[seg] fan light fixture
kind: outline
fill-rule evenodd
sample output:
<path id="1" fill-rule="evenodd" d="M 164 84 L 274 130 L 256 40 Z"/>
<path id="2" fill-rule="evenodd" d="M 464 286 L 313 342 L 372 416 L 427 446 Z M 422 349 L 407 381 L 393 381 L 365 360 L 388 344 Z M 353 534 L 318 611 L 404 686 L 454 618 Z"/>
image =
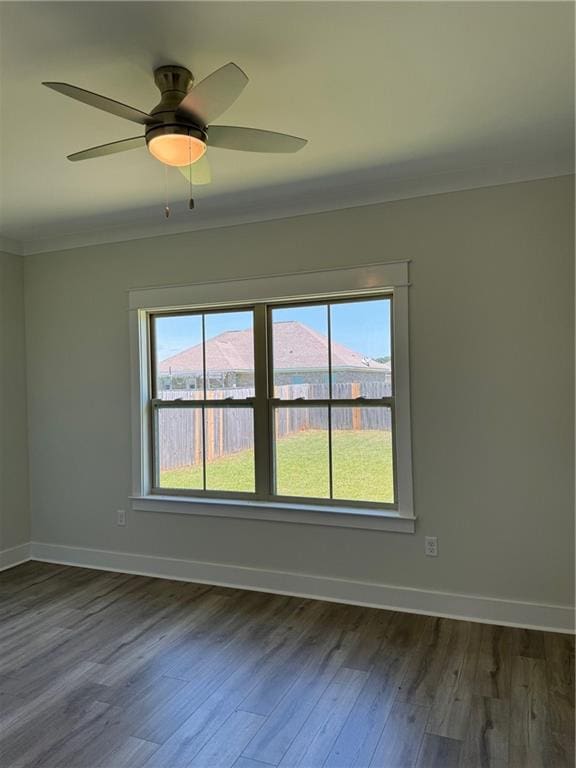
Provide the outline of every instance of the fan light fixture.
<path id="1" fill-rule="evenodd" d="M 229 62 L 196 84 L 192 73 L 185 67 L 174 65 L 160 66 L 154 70 L 154 81 L 161 94 L 160 102 L 147 112 L 68 83 L 50 81 L 42 83 L 56 92 L 118 117 L 140 125 L 144 129 L 138 135 L 100 145 L 68 155 L 68 159 L 74 162 L 107 156 L 147 146 L 151 155 L 167 166 L 176 166 L 190 183 L 196 185 L 210 183 L 211 176 L 206 149 L 219 148 L 255 153 L 293 153 L 303 148 L 308 141 L 295 136 L 255 128 L 213 124 L 215 120 L 234 103 L 248 83 L 248 77 L 236 64 Z"/>
<path id="2" fill-rule="evenodd" d="M 184 135 L 180 133 L 166 133 L 151 138 L 148 143 L 148 148 L 151 154 L 161 162 L 167 165 L 179 167 L 191 165 L 202 157 L 206 150 L 206 144 L 201 139 L 188 135 Z"/>

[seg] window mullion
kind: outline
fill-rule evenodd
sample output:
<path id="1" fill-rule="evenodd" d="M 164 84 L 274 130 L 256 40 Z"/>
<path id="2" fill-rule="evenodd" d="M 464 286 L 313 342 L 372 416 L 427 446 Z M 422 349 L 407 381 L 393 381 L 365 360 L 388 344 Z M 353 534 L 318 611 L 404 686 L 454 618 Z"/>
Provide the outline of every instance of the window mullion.
<path id="1" fill-rule="evenodd" d="M 201 409 L 202 423 L 202 467 L 203 489 L 205 492 L 207 488 L 206 479 L 207 472 L 206 467 L 206 411 L 203 405 Z M 205 403 L 207 397 L 207 382 L 206 359 L 205 317 L 206 315 L 202 314 L 202 356 L 203 378 L 203 398 Z"/>
<path id="2" fill-rule="evenodd" d="M 272 441 L 269 421 L 268 402 L 268 346 L 267 309 L 264 304 L 254 306 L 254 315 L 255 392 L 254 409 L 254 436 L 255 486 L 257 497 L 268 497 L 271 492 L 270 487 L 270 458 L 272 450 Z"/>
<path id="3" fill-rule="evenodd" d="M 332 437 L 332 404 L 333 392 L 332 369 L 332 353 L 331 310 L 331 304 L 327 304 L 327 327 L 328 349 L 328 365 L 329 401 L 327 414 L 328 416 L 328 452 L 329 474 L 329 493 L 330 499 L 334 499 L 333 490 L 333 462 L 332 458 L 333 454 Z"/>

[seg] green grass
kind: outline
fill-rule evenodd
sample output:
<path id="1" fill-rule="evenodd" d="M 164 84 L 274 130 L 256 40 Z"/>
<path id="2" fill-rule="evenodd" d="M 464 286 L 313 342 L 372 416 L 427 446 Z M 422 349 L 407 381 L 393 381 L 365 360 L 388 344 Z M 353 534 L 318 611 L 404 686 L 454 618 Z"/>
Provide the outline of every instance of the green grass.
<path id="1" fill-rule="evenodd" d="M 393 502 L 393 482 L 391 433 L 383 430 L 370 430 L 362 431 L 342 430 L 334 432 L 332 441 L 334 498 L 340 499 L 385 502 Z M 329 498 L 328 444 L 326 431 L 312 430 L 291 435 L 278 441 L 276 461 L 278 486 L 277 491 L 279 495 L 324 498 Z M 211 461 L 206 466 L 208 490 L 254 491 L 254 471 L 253 452 L 243 451 L 238 453 Z M 191 466 L 161 472 L 161 488 L 202 489 L 202 471 L 200 466 Z"/>

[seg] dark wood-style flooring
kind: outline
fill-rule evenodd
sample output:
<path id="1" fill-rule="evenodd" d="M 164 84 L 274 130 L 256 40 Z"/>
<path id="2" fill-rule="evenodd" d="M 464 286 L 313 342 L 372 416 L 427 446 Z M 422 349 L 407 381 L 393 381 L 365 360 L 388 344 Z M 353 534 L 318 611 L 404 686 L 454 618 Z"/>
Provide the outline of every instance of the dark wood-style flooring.
<path id="1" fill-rule="evenodd" d="M 311 768 L 505 768 L 566 768 L 573 765 L 574 713 L 574 642 L 571 636 L 487 625 L 71 567 L 29 562 L 1 574 L 0 677 L 0 768 L 265 768 L 269 766 Z"/>

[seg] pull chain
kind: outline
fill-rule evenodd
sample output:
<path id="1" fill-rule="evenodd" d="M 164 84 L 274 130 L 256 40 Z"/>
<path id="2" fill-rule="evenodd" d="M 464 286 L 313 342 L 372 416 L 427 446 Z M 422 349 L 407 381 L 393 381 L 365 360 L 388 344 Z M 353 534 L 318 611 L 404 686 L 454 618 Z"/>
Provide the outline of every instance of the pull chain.
<path id="1" fill-rule="evenodd" d="M 167 165 L 164 165 L 164 175 L 165 197 L 165 207 L 164 212 L 167 219 L 170 217 L 170 210 L 168 198 L 168 169 Z"/>
<path id="2" fill-rule="evenodd" d="M 191 145 L 189 142 L 189 201 L 189 205 L 188 203 L 189 210 L 194 210 L 195 204 L 194 204 L 192 188 L 192 158 Z"/>

